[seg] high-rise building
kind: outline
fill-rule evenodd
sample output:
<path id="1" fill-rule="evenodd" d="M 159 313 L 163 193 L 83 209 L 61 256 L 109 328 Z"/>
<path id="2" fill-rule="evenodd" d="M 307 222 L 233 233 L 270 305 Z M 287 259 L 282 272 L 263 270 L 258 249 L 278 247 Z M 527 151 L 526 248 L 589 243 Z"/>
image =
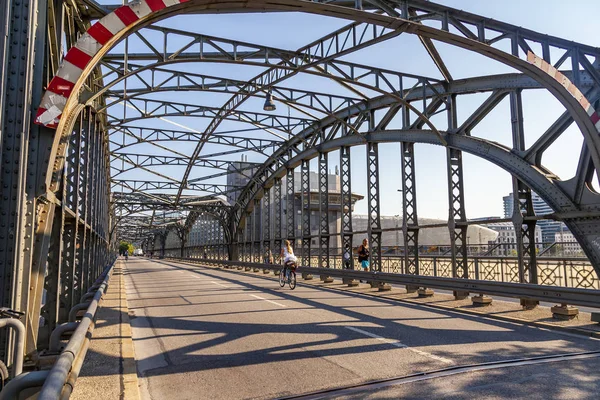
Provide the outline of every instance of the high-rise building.
<path id="1" fill-rule="evenodd" d="M 341 230 L 341 218 L 342 214 L 341 203 L 341 189 L 339 172 L 336 167 L 336 174 L 328 173 L 328 213 L 329 229 L 331 236 L 330 247 L 335 248 L 341 247 L 341 239 L 338 234 Z M 241 192 L 241 187 L 245 186 L 260 165 L 242 160 L 241 162 L 232 162 L 228 168 L 227 181 L 228 190 L 227 199 L 230 204 L 234 204 Z M 315 236 L 311 240 L 311 246 L 318 246 L 318 238 L 320 222 L 320 199 L 318 173 L 310 171 L 310 212 L 311 234 Z M 294 172 L 294 225 L 296 238 L 302 237 L 301 224 L 302 197 L 301 178 L 301 172 Z M 285 193 L 287 185 L 285 176 L 281 182 L 283 198 L 281 202 L 282 226 L 281 238 L 287 238 L 287 197 Z M 262 238 L 262 208 L 259 221 L 255 221 L 255 238 Z M 271 197 L 270 201 L 271 215 L 270 223 L 274 224 L 275 203 L 273 189 L 269 192 Z M 352 197 L 352 207 L 359 200 L 365 197 L 353 192 Z"/>
<path id="2" fill-rule="evenodd" d="M 249 162 L 245 161 L 233 162 L 228 166 L 227 183 L 227 192 L 226 196 L 229 204 L 235 204 L 240 194 L 242 189 L 249 181 L 261 164 Z"/>
<path id="3" fill-rule="evenodd" d="M 546 220 L 541 220 L 536 223 L 541 228 L 542 236 L 542 242 L 549 244 L 555 242 L 555 233 L 560 232 L 564 224 L 558 221 Z M 553 213 L 552 209 L 536 192 L 531 192 L 534 212 L 536 216 L 544 215 Z M 511 218 L 513 214 L 514 206 L 513 194 L 511 192 L 509 195 L 503 197 L 504 215 L 505 218 Z"/>

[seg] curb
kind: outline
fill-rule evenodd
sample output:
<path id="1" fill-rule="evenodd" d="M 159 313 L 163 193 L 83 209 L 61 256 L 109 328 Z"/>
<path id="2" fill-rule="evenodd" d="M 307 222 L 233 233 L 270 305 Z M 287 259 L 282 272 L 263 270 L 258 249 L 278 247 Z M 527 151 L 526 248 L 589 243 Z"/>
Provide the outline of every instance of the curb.
<path id="1" fill-rule="evenodd" d="M 588 337 L 594 339 L 600 339 L 600 332 L 591 331 L 574 327 L 567 327 L 541 322 L 525 320 L 520 318 L 495 315 L 472 310 L 467 310 L 459 308 L 448 307 L 440 305 L 419 302 L 408 299 L 400 299 L 392 297 L 388 295 L 377 295 L 373 293 L 359 293 L 363 295 L 376 298 L 383 298 L 389 300 L 428 307 L 445 311 L 451 311 L 468 315 L 497 320 L 505 322 L 510 322 L 540 328 L 558 331 Z M 332 290 L 348 293 L 348 291 L 342 288 L 326 286 L 319 286 L 313 282 L 307 281 L 305 282 L 299 281 L 299 283 L 316 287 L 323 287 Z M 213 269 L 223 269 L 219 267 L 208 266 L 186 261 L 175 261 L 167 260 L 173 262 L 177 262 L 193 266 L 200 266 Z M 240 273 L 245 275 L 256 276 L 256 274 L 239 270 L 229 269 L 226 271 Z M 274 276 L 264 275 L 260 277 L 274 279 Z"/>

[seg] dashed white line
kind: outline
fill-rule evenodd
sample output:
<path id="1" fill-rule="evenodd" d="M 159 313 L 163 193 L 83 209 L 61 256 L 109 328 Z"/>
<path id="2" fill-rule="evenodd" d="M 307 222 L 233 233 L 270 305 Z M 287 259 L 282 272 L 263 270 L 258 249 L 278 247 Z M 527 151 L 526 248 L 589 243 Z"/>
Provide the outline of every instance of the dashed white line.
<path id="1" fill-rule="evenodd" d="M 372 333 L 363 330 L 358 328 L 352 327 L 346 327 L 346 328 L 356 332 L 376 339 L 400 348 L 403 348 L 423 356 L 448 364 L 455 364 L 452 360 L 438 356 L 416 349 L 410 347 L 404 344 L 397 340 L 393 339 L 388 339 Z"/>
<path id="2" fill-rule="evenodd" d="M 375 334 L 353 327 L 345 327 L 348 329 L 376 339 L 395 346 L 398 347 L 403 348 L 407 348 L 408 346 L 396 340 L 384 338 Z"/>
<path id="3" fill-rule="evenodd" d="M 228 286 L 222 284 L 214 281 L 211 281 L 211 283 L 227 288 Z"/>
<path id="4" fill-rule="evenodd" d="M 287 307 L 287 306 L 277 302 L 263 298 L 259 296 L 252 294 L 249 295 L 251 296 L 258 299 L 266 301 L 279 306 L 282 307 Z"/>

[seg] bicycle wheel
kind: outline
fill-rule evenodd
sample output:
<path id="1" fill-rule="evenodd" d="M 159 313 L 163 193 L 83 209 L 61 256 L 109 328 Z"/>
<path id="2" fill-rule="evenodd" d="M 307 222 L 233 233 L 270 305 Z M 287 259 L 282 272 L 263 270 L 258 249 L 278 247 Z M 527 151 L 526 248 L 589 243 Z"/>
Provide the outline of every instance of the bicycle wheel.
<path id="1" fill-rule="evenodd" d="M 295 271 L 290 271 L 290 275 L 288 283 L 291 290 L 295 289 L 296 285 L 296 275 Z"/>
<path id="2" fill-rule="evenodd" d="M 284 273 L 283 269 L 281 269 L 279 275 L 279 283 L 280 287 L 284 287 L 286 282 L 285 279 Z"/>

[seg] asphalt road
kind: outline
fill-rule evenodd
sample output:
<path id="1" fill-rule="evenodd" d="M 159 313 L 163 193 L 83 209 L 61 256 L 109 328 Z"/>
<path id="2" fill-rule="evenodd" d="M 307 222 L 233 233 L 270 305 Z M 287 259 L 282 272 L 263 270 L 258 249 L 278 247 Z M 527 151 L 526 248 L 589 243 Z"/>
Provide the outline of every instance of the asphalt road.
<path id="1" fill-rule="evenodd" d="M 568 334 L 382 299 L 301 285 L 293 291 L 260 274 L 251 275 L 172 262 L 130 258 L 127 264 L 126 285 L 138 371 L 144 399 L 236 399 L 285 397 L 329 389 L 338 389 L 384 379 L 398 378 L 417 373 L 488 362 L 600 350 L 599 341 Z M 379 399 L 408 398 L 461 398 L 596 399 L 600 390 L 600 357 L 579 360 L 557 361 L 463 373 L 415 382 L 406 382 L 329 392 L 326 398 Z"/>

